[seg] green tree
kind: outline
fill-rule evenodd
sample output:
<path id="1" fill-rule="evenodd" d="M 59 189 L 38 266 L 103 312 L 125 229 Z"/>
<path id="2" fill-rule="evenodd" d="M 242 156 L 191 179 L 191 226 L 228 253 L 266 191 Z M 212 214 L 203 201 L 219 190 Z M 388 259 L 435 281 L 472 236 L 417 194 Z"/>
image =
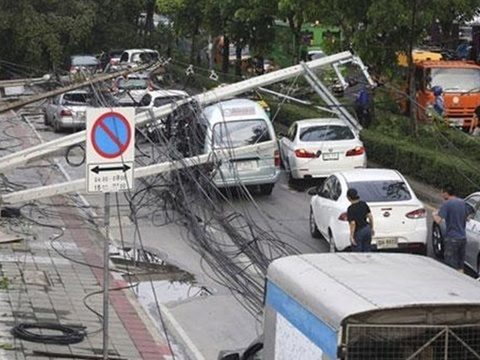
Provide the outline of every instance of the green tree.
<path id="1" fill-rule="evenodd" d="M 430 0 L 360 0 L 355 2 L 347 0 L 316 0 L 317 8 L 326 21 L 341 27 L 346 37 L 353 48 L 362 58 L 378 72 L 386 73 L 398 70 L 397 63 L 398 53 L 407 54 L 408 68 L 409 94 L 411 98 L 415 98 L 414 67 L 412 56 L 412 50 L 423 42 L 433 23 L 438 20 L 443 26 L 445 30 L 453 25 L 454 21 L 470 19 L 480 6 L 480 0 L 440 0 L 436 2 L 434 7 Z M 412 131 L 416 133 L 416 107 L 411 105 Z"/>
<path id="2" fill-rule="evenodd" d="M 0 52 L 2 59 L 39 68 L 60 68 L 68 56 L 77 53 L 95 53 L 113 47 L 125 47 L 134 45 L 138 42 L 137 29 L 137 23 L 139 16 L 145 5 L 143 0 L 38 0 L 34 1 L 26 0 L 3 0 L 0 5 Z"/>
<path id="3" fill-rule="evenodd" d="M 300 52 L 300 48 L 302 36 L 302 27 L 306 22 L 314 20 L 314 16 L 318 13 L 315 2 L 311 0 L 279 0 L 278 5 L 279 17 L 286 20 L 294 38 L 294 52 L 292 60 L 292 63 L 298 63 L 301 56 Z"/>
<path id="4" fill-rule="evenodd" d="M 198 38 L 204 18 L 203 13 L 205 6 L 205 0 L 157 0 L 157 9 L 162 14 L 170 17 L 173 22 L 173 27 L 177 38 L 185 37 L 190 39 L 190 62 L 194 64 Z"/>

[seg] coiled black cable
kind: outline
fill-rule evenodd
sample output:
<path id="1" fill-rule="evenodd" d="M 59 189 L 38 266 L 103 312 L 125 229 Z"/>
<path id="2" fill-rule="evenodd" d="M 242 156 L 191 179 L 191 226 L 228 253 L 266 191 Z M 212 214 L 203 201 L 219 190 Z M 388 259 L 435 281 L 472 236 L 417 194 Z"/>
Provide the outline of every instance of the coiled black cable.
<path id="1" fill-rule="evenodd" d="M 85 334 L 84 328 L 67 326 L 55 323 L 21 323 L 12 328 L 11 332 L 14 336 L 26 341 L 48 344 L 66 345 L 79 343 L 83 341 Z M 30 331 L 30 329 L 38 329 L 62 332 L 62 335 L 51 335 L 53 334 L 44 335 Z"/>

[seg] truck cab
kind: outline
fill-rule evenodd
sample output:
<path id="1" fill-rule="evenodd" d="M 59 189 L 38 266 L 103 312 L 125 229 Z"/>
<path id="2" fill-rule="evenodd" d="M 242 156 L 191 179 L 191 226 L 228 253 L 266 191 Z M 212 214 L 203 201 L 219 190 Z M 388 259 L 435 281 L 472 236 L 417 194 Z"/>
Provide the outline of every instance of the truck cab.
<path id="1" fill-rule="evenodd" d="M 451 126 L 468 129 L 470 126 L 475 108 L 480 105 L 480 67 L 473 62 L 461 61 L 428 60 L 415 63 L 416 100 L 419 105 L 417 112 L 417 117 L 420 121 L 425 119 L 425 113 L 424 109 L 433 103 L 435 97 L 432 90 L 433 86 L 438 86 L 442 87 L 445 106 L 445 117 Z"/>
<path id="2" fill-rule="evenodd" d="M 480 359 L 480 283 L 434 260 L 423 256 L 387 253 L 328 253 L 290 256 L 275 260 L 268 268 L 265 293 L 263 337 L 257 340 L 243 352 L 224 353 L 218 358 L 224 360 L 275 360 L 279 359 L 326 360 L 355 360 L 390 359 L 395 360 Z"/>

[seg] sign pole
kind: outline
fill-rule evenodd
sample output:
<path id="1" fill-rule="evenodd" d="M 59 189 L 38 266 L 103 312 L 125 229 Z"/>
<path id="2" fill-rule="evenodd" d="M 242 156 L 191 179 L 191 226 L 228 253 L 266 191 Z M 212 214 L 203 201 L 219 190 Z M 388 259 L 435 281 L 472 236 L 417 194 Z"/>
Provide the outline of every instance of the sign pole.
<path id="1" fill-rule="evenodd" d="M 110 227 L 110 193 L 106 191 L 104 199 L 104 221 L 105 229 L 104 256 L 103 291 L 103 360 L 108 360 L 109 336 L 108 332 L 109 316 L 109 249 Z"/>

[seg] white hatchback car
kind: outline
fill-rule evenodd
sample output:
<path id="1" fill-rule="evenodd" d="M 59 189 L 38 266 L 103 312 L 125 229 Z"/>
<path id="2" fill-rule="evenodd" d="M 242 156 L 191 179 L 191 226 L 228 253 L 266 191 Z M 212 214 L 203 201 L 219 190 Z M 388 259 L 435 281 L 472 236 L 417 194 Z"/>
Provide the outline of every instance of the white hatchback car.
<path id="1" fill-rule="evenodd" d="M 324 118 L 322 119 L 309 119 L 294 122 L 289 129 L 287 135 L 279 140 L 282 162 L 290 177 L 294 179 L 303 179 L 315 177 L 327 177 L 334 172 L 366 167 L 367 159 L 365 149 L 357 134 L 343 121 L 339 119 Z"/>
<path id="2" fill-rule="evenodd" d="M 308 192 L 312 197 L 310 205 L 310 231 L 313 237 L 323 236 L 330 241 L 331 247 L 337 250 L 346 250 L 350 249 L 349 228 L 346 211 L 350 203 L 345 195 L 349 188 L 355 188 L 358 192 L 360 199 L 366 201 L 370 208 L 374 219 L 374 226 L 375 234 L 372 240 L 372 248 L 379 250 L 399 250 L 426 255 L 427 229 L 426 211 L 422 202 L 418 200 L 412 189 L 406 180 L 398 171 L 387 169 L 358 169 L 333 174 L 318 188 Z"/>

